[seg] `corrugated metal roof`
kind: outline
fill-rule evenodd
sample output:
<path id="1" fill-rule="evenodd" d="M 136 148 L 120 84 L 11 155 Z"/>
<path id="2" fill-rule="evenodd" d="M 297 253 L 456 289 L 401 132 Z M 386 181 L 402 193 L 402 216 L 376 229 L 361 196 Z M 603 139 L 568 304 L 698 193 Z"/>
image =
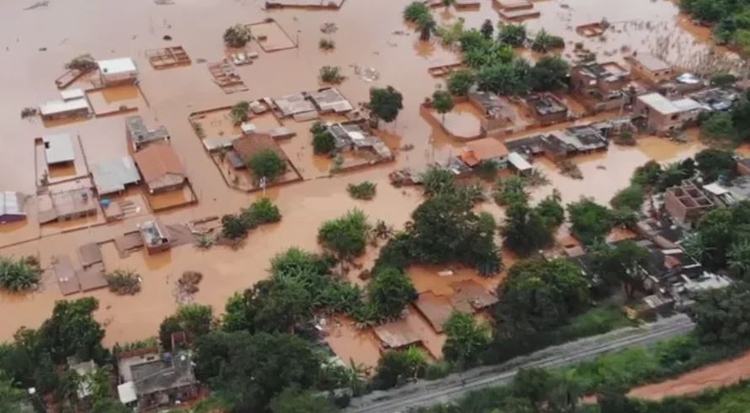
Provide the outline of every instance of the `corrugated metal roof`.
<path id="1" fill-rule="evenodd" d="M 106 162 L 92 165 L 91 171 L 97 191 L 99 195 L 104 195 L 124 190 L 126 185 L 130 184 L 134 184 L 140 181 L 140 177 L 138 171 L 132 158 L 128 156 Z"/>
<path id="2" fill-rule="evenodd" d="M 85 109 L 90 112 L 90 107 L 86 97 L 69 100 L 59 100 L 46 102 L 40 105 L 39 109 L 42 116 L 46 116 L 60 114 L 77 111 Z"/>
<path id="3" fill-rule="evenodd" d="M 515 152 L 511 152 L 508 156 L 508 160 L 516 169 L 520 171 L 524 171 L 532 168 L 532 166 L 524 157 L 519 154 Z"/>
<path id="4" fill-rule="evenodd" d="M 71 162 L 75 160 L 75 154 L 72 141 L 72 136 L 69 134 L 56 134 L 52 135 L 46 135 L 42 137 L 45 145 L 45 153 L 47 164 L 51 165 L 56 163 Z"/>
<path id="5" fill-rule="evenodd" d="M 27 214 L 24 210 L 24 197 L 21 193 L 12 191 L 4 191 L 0 193 L 0 216 L 13 215 L 21 215 L 25 216 Z"/>

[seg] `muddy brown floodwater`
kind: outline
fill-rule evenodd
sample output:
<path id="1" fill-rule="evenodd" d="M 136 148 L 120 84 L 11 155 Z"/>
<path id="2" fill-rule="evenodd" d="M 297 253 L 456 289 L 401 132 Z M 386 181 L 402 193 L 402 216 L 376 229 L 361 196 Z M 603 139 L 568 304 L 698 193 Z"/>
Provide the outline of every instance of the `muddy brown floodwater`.
<path id="1" fill-rule="evenodd" d="M 165 223 L 177 223 L 236 211 L 258 197 L 229 189 L 186 119 L 191 112 L 230 105 L 238 101 L 283 95 L 318 88 L 318 69 L 324 65 L 339 65 L 348 78 L 339 88 L 354 104 L 366 100 L 370 86 L 392 85 L 404 94 L 404 108 L 397 121 L 380 132 L 392 146 L 413 145 L 414 151 L 398 153 L 398 162 L 332 178 L 320 178 L 269 190 L 267 194 L 281 207 L 283 222 L 253 232 L 240 252 L 217 247 L 203 252 L 186 245 L 155 257 L 139 252 L 120 260 L 110 243 L 103 246 L 106 269 L 128 268 L 138 271 L 145 281 L 140 295 L 122 298 L 103 290 L 84 295 L 97 297 L 102 303 L 96 317 L 107 325 L 106 345 L 154 336 L 161 320 L 176 309 L 175 282 L 185 269 L 203 272 L 204 279 L 194 301 L 211 305 L 220 313 L 228 296 L 266 277 L 270 257 L 292 246 L 316 249 L 315 234 L 320 223 L 357 206 L 373 218 L 401 227 L 421 198 L 414 190 L 392 189 L 385 176 L 397 166 L 417 166 L 455 154 L 461 146 L 430 127 L 419 115 L 419 104 L 443 82 L 427 75 L 427 67 L 457 59 L 450 51 L 438 45 L 419 42 L 416 34 L 402 23 L 401 12 L 409 0 L 348 0 L 340 11 L 262 10 L 262 1 L 184 0 L 168 6 L 148 1 L 124 2 L 77 0 L 51 1 L 47 6 L 24 10 L 33 0 L 0 1 L 0 125 L 0 189 L 35 194 L 34 139 L 46 133 L 78 133 L 89 165 L 127 154 L 123 116 L 111 116 L 47 127 L 40 122 L 20 120 L 20 109 L 59 98 L 53 81 L 63 73 L 64 62 L 88 52 L 98 59 L 133 57 L 140 69 L 140 95 L 124 89 L 100 97 L 109 106 L 134 101 L 148 126 L 166 125 L 199 199 L 198 205 L 158 214 Z M 636 0 L 617 2 L 591 0 L 535 2 L 543 15 L 526 23 L 532 32 L 543 28 L 565 37 L 569 44 L 579 41 L 602 53 L 616 51 L 625 45 L 638 49 L 655 47 L 661 37 L 672 33 L 678 48 L 671 52 L 674 62 L 681 56 L 709 49 L 704 40 L 682 32 L 675 4 L 664 1 Z M 576 181 L 560 176 L 549 163 L 539 161 L 554 184 L 535 192 L 537 198 L 557 187 L 567 202 L 586 194 L 606 203 L 617 189 L 625 186 L 633 169 L 649 159 L 667 160 L 692 154 L 698 145 L 677 145 L 646 137 L 634 148 L 613 148 L 607 153 L 578 159 L 585 180 Z M 226 96 L 213 82 L 203 61 L 218 61 L 225 55 L 221 35 L 229 25 L 261 21 L 272 16 L 300 48 L 261 54 L 254 64 L 236 69 L 248 86 L 249 91 Z M 136 228 L 149 215 L 143 212 L 120 222 L 41 237 L 35 222 L 0 227 L 0 255 L 39 254 L 45 267 L 56 253 L 77 257 L 77 247 L 87 242 L 107 240 Z M 10 339 L 19 326 L 37 327 L 61 297 L 55 280 L 45 278 L 41 292 L 20 296 L 0 295 L 0 311 L 11 315 L 0 322 L 0 339 Z M 169 45 L 182 45 L 195 63 L 189 66 L 160 71 L 152 70 L 144 52 Z M 469 28 L 479 26 L 484 19 L 499 20 L 488 0 L 478 11 L 437 13 L 442 24 L 464 17 Z M 573 26 L 603 19 L 618 23 L 606 40 L 584 39 L 574 33 Z M 345 185 L 365 180 L 377 183 L 377 198 L 368 202 L 350 200 Z M 420 290 L 445 287 L 423 269 L 412 274 Z M 333 346 L 342 354 L 359 354 L 358 342 L 341 340 Z M 315 159 L 304 166 L 308 176 L 322 176 L 328 165 Z M 335 51 L 323 53 L 317 48 L 321 36 L 335 40 Z M 426 338 L 426 347 L 439 354 L 441 337 Z M 328 21 L 338 25 L 337 33 L 323 35 L 319 28 Z M 360 77 L 366 67 L 380 72 L 373 83 Z M 378 349 L 370 346 L 361 348 L 370 361 Z M 503 209 L 489 205 L 484 208 L 500 217 Z M 296 150 L 302 151 L 310 147 L 302 141 Z M 464 124 L 451 114 L 449 123 Z M 345 337 L 349 332 L 337 331 L 332 336 Z"/>

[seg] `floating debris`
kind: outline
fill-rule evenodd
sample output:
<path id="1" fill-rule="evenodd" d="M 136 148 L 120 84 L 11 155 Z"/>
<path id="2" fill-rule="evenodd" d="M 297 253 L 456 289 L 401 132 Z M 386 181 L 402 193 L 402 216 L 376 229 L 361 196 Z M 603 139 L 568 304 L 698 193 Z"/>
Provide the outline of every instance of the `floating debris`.
<path id="1" fill-rule="evenodd" d="M 335 33 L 338 29 L 337 25 L 335 23 L 327 22 L 322 25 L 320 29 L 322 33 L 328 34 Z"/>
<path id="2" fill-rule="evenodd" d="M 24 10 L 28 11 L 29 10 L 33 10 L 41 8 L 45 8 L 49 6 L 49 1 L 39 1 L 23 9 Z"/>
<path id="3" fill-rule="evenodd" d="M 355 73 L 359 74 L 362 80 L 369 82 L 377 81 L 380 77 L 380 73 L 375 69 L 371 67 L 362 69 L 360 72 L 359 67 L 355 67 Z"/>
<path id="4" fill-rule="evenodd" d="M 154 3 L 157 5 L 173 5 L 175 1 L 171 0 L 154 0 Z"/>

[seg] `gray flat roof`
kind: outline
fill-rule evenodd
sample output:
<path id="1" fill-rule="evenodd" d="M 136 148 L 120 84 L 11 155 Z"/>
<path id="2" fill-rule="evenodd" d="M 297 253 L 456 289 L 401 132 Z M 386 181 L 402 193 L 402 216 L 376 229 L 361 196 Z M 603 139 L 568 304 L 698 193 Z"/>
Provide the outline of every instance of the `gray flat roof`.
<path id="1" fill-rule="evenodd" d="M 647 69 L 650 71 L 656 71 L 667 70 L 672 67 L 661 59 L 651 54 L 647 53 L 639 53 L 633 57 L 634 59 Z"/>
<path id="2" fill-rule="evenodd" d="M 45 147 L 45 153 L 47 164 L 51 165 L 58 163 L 71 162 L 75 160 L 75 154 L 72 141 L 72 136 L 69 134 L 55 134 L 53 135 L 47 135 L 43 136 L 43 140 Z"/>
<path id="3" fill-rule="evenodd" d="M 138 183 L 140 180 L 140 176 L 133 160 L 129 155 L 124 157 L 92 165 L 91 171 L 98 195 L 104 195 L 124 190 L 126 185 Z"/>

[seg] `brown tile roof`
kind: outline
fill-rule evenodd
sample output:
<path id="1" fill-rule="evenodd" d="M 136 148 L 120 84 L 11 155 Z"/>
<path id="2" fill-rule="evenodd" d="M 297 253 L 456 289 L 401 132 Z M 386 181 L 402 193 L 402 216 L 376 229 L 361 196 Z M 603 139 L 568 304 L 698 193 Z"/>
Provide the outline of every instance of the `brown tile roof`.
<path id="1" fill-rule="evenodd" d="M 278 153 L 283 159 L 287 159 L 284 153 L 272 137 L 268 134 L 253 134 L 239 137 L 233 141 L 233 148 L 243 161 L 247 161 L 255 154 L 266 149 L 270 149 Z"/>
<path id="2" fill-rule="evenodd" d="M 185 177 L 186 174 L 178 155 L 170 145 L 165 143 L 154 143 L 135 153 L 133 157 L 141 173 L 145 182 L 149 184 L 167 175 L 179 175 Z"/>
<path id="3" fill-rule="evenodd" d="M 480 160 L 491 159 L 508 155 L 509 152 L 505 145 L 496 139 L 490 138 L 485 138 L 471 142 L 467 145 L 469 150 Z"/>
<path id="4" fill-rule="evenodd" d="M 440 333 L 444 330 L 443 326 L 450 316 L 453 309 L 453 307 L 449 299 L 443 296 L 439 296 L 430 291 L 427 291 L 420 294 L 415 304 L 415 306 L 420 313 L 424 316 L 436 332 Z"/>
<path id="5" fill-rule="evenodd" d="M 459 159 L 464 162 L 467 166 L 472 167 L 478 165 L 481 161 L 472 150 L 465 150 L 459 155 Z"/>

